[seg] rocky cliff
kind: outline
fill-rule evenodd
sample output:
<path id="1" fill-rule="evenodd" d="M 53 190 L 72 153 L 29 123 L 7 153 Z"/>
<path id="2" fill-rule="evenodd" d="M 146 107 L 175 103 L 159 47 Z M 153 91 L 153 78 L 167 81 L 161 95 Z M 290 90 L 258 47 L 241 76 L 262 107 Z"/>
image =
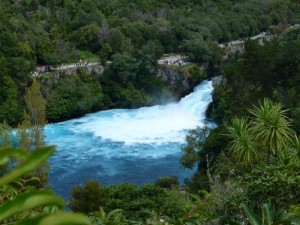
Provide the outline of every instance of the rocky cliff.
<path id="1" fill-rule="evenodd" d="M 98 74 L 98 75 L 103 73 L 104 71 L 104 67 L 100 65 L 96 65 L 94 66 L 86 67 L 82 67 L 64 70 L 55 72 L 56 71 L 52 71 L 51 73 L 38 77 L 41 86 L 41 90 L 44 97 L 47 97 L 51 92 L 57 83 L 60 78 L 64 76 L 77 76 L 84 72 L 89 75 Z"/>

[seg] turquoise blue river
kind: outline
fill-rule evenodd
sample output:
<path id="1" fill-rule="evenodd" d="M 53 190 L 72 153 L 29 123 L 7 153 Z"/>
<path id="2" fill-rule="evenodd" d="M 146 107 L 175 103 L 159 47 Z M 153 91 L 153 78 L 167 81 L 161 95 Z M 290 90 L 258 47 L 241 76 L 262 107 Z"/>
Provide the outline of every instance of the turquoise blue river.
<path id="1" fill-rule="evenodd" d="M 179 102 L 135 109 L 117 109 L 88 114 L 80 118 L 47 125 L 45 131 L 47 145 L 57 145 L 56 153 L 50 158 L 49 183 L 55 192 L 66 199 L 70 198 L 72 186 L 79 184 L 83 184 L 84 180 L 99 180 L 102 185 L 118 184 L 124 182 L 130 182 L 138 185 L 153 182 L 158 178 L 165 176 L 177 176 L 181 184 L 185 178 L 189 178 L 194 170 L 183 169 L 180 165 L 179 160 L 181 153 L 181 148 L 186 144 L 185 139 L 188 130 L 211 124 L 205 119 L 205 112 L 208 105 L 212 100 L 211 93 L 213 89 L 211 81 L 204 81 L 195 88 L 194 92 L 182 98 Z"/>

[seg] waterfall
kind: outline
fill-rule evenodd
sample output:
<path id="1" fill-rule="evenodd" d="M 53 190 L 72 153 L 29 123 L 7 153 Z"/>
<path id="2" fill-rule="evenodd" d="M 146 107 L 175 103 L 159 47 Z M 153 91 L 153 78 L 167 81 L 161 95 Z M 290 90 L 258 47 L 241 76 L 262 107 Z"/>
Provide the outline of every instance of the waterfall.
<path id="1" fill-rule="evenodd" d="M 212 100 L 211 94 L 212 90 L 212 81 L 204 81 L 195 88 L 194 92 L 184 97 L 177 103 L 132 109 L 117 109 L 88 114 L 78 119 L 47 125 L 45 131 L 47 145 L 57 145 L 57 150 L 50 160 L 49 182 L 54 191 L 66 198 L 72 185 L 80 184 L 87 179 L 99 179 L 102 184 L 115 184 L 123 182 L 132 182 L 138 184 L 152 182 L 159 177 L 171 175 L 178 176 L 181 181 L 193 171 L 182 169 L 179 164 L 180 150 L 185 143 L 185 137 L 188 130 L 203 126 L 205 122 L 205 111 Z"/>

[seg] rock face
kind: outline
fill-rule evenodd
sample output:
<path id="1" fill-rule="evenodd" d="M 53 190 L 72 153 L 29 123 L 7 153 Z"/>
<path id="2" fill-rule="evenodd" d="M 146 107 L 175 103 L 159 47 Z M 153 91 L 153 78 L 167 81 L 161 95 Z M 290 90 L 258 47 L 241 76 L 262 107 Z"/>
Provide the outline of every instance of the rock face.
<path id="1" fill-rule="evenodd" d="M 42 75 L 39 79 L 43 96 L 45 97 L 51 94 L 52 91 L 60 78 L 64 76 L 76 76 L 80 74 L 81 72 L 81 70 L 85 70 L 88 75 L 97 74 L 101 74 L 105 71 L 104 70 L 103 66 L 99 65 L 95 65 L 97 66 L 85 67 L 81 67 L 67 70 L 63 71 L 58 71 L 55 73 L 50 74 L 43 76 Z"/>
<path id="2" fill-rule="evenodd" d="M 226 81 L 222 75 L 219 75 L 221 76 L 217 76 L 212 78 L 211 77 L 212 85 L 214 89 L 221 84 L 225 84 L 226 82 Z"/>
<path id="3" fill-rule="evenodd" d="M 64 75 L 68 75 L 72 76 L 73 75 L 78 75 L 80 73 L 80 69 L 85 69 L 87 74 L 89 75 L 94 74 L 101 74 L 105 71 L 104 70 L 103 66 L 99 65 L 95 65 L 97 66 L 84 67 L 80 67 L 76 69 L 68 70 L 59 72 L 59 74 Z"/>
<path id="4" fill-rule="evenodd" d="M 158 70 L 157 77 L 161 79 L 171 86 L 175 86 L 181 90 L 181 91 L 185 92 L 191 89 L 192 88 L 189 83 L 187 77 L 188 79 L 188 74 L 181 70 L 179 70 L 167 67 L 160 67 Z"/>
<path id="5" fill-rule="evenodd" d="M 51 94 L 52 91 L 54 87 L 57 83 L 62 74 L 58 73 L 56 74 L 54 74 L 47 76 L 39 78 L 41 89 L 42 94 L 45 98 L 46 97 Z"/>

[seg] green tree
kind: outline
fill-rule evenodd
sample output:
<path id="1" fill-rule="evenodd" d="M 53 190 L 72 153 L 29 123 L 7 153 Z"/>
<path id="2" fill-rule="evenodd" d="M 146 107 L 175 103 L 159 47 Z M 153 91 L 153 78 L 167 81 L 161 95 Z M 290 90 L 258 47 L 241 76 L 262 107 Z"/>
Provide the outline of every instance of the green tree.
<path id="1" fill-rule="evenodd" d="M 13 141 L 12 127 L 10 127 L 5 121 L 2 123 L 0 123 L 0 151 L 2 155 L 1 148 L 5 147 L 7 148 L 12 147 Z M 8 171 L 9 171 L 9 167 L 10 167 L 9 163 L 5 163 L 1 165 L 0 166 L 0 175 L 2 175 Z"/>
<path id="2" fill-rule="evenodd" d="M 99 28 L 97 24 L 93 23 L 84 26 L 77 30 L 73 32 L 72 36 L 73 40 L 77 40 L 76 42 L 78 47 L 84 50 L 88 50 L 94 52 L 95 52 L 99 51 L 100 45 L 98 39 L 98 32 Z"/>
<path id="3" fill-rule="evenodd" d="M 84 113 L 89 112 L 100 109 L 103 105 L 103 99 L 102 90 L 96 76 L 90 75 L 85 74 L 85 68 L 80 69 L 81 76 L 62 76 L 58 81 L 57 85 L 55 89 L 47 98 L 47 118 L 51 121 L 57 121 L 74 117 L 82 116 Z"/>
<path id="4" fill-rule="evenodd" d="M 131 82 L 130 82 L 127 87 L 123 89 L 121 93 L 122 93 L 124 103 L 123 104 L 124 106 L 134 108 L 145 105 L 146 104 L 148 99 L 147 98 L 145 92 L 142 90 L 136 89 Z"/>
<path id="5" fill-rule="evenodd" d="M 118 54 L 120 53 L 113 55 L 112 58 L 113 64 L 112 62 L 111 68 L 114 76 L 114 80 L 123 84 L 125 84 L 130 81 L 134 80 L 137 74 L 138 70 L 138 64 L 137 60 L 133 57 L 127 54 Z"/>
<path id="6" fill-rule="evenodd" d="M 193 67 L 189 69 L 188 77 L 187 78 L 189 82 L 191 87 L 195 87 L 197 85 L 206 78 L 207 78 L 207 74 L 197 66 L 195 64 Z"/>
<path id="7" fill-rule="evenodd" d="M 123 34 L 119 29 L 115 28 L 113 29 L 111 29 L 108 34 L 108 42 L 111 47 L 112 51 L 114 54 L 118 52 L 121 53 L 122 44 L 125 38 Z"/>
<path id="8" fill-rule="evenodd" d="M 291 138 L 293 134 L 293 130 L 290 128 L 291 124 L 290 119 L 286 115 L 286 110 L 282 110 L 283 106 L 281 103 L 274 103 L 268 99 L 264 99 L 262 103 L 260 103 L 258 107 L 255 106 L 250 112 L 254 117 L 252 123 L 253 127 L 252 128 L 253 133 L 258 141 L 267 149 L 267 161 L 269 165 L 271 153 L 272 154 L 276 155 L 282 148 L 286 148 L 289 144 L 291 142 Z"/>
<path id="9" fill-rule="evenodd" d="M 0 123 L 0 147 L 12 147 L 13 138 L 12 133 L 12 127 L 8 125 L 6 121 L 2 122 L 4 123 Z"/>
<path id="10" fill-rule="evenodd" d="M 262 151 L 266 150 L 266 159 L 268 164 L 270 164 L 271 153 L 276 159 L 280 151 L 287 151 L 289 146 L 291 145 L 292 137 L 294 132 L 290 127 L 290 120 L 286 115 L 286 110 L 282 110 L 282 103 L 274 103 L 268 99 L 264 99 L 264 101 L 250 110 L 249 110 L 253 117 L 250 121 L 244 119 L 234 118 L 230 126 L 227 128 L 228 132 L 226 135 L 231 140 L 229 147 L 230 152 L 236 159 L 236 160 L 244 165 L 250 165 L 262 156 Z M 261 152 L 258 151 L 259 148 Z"/>
<path id="11" fill-rule="evenodd" d="M 30 136 L 30 132 L 29 134 L 28 129 L 31 125 L 30 121 L 24 120 L 22 122 L 18 124 L 17 130 L 18 142 L 18 146 L 27 151 L 29 151 L 31 147 L 32 143 L 31 137 Z"/>
<path id="12" fill-rule="evenodd" d="M 251 124 L 245 119 L 233 118 L 231 124 L 228 128 L 227 126 L 228 133 L 226 135 L 231 141 L 228 147 L 229 147 L 229 152 L 235 160 L 245 166 L 249 166 L 250 165 L 260 157 L 260 154 L 255 143 L 254 137 L 250 129 L 251 128 Z"/>
<path id="13" fill-rule="evenodd" d="M 183 53 L 187 56 L 189 61 L 192 62 L 198 63 L 201 65 L 209 63 L 214 64 L 218 64 L 221 60 L 221 55 L 220 50 L 216 44 L 210 41 L 206 41 L 202 39 L 200 38 L 202 37 L 197 37 L 197 38 L 189 40 L 185 40 L 182 45 L 182 49 Z"/>
<path id="14" fill-rule="evenodd" d="M 108 197 L 108 192 L 106 188 L 100 186 L 99 182 L 97 181 L 85 181 L 85 186 L 81 187 L 82 186 L 75 186 L 72 191 L 72 199 L 70 202 L 70 207 L 73 211 L 78 212 L 82 212 L 86 214 L 93 212 L 97 212 L 100 208 L 106 206 L 107 201 Z"/>
<path id="15" fill-rule="evenodd" d="M 200 158 L 199 154 L 203 147 L 205 140 L 209 133 L 209 129 L 206 127 L 202 128 L 198 127 L 196 129 L 189 131 L 186 137 L 187 145 L 182 149 L 183 153 L 183 154 L 180 159 L 181 164 L 186 168 L 192 168 L 196 165 L 195 164 L 199 162 Z"/>
<path id="16" fill-rule="evenodd" d="M 100 54 L 100 60 L 102 65 L 105 66 L 106 66 L 107 60 L 109 56 L 112 51 L 112 50 L 109 44 L 107 43 L 105 43 L 101 49 Z"/>
<path id="17" fill-rule="evenodd" d="M 83 0 L 80 5 L 83 10 L 87 12 L 90 12 L 93 8 L 97 7 L 95 0 Z"/>
<path id="18" fill-rule="evenodd" d="M 9 124 L 16 124 L 20 117 L 19 113 L 20 115 L 19 109 L 20 111 L 20 105 L 18 99 L 18 88 L 14 80 L 9 76 L 3 76 L 2 78 L 0 74 L 0 85 L 1 83 L 0 90 L 0 121 L 2 121 L 2 123 L 5 119 Z"/>
<path id="19" fill-rule="evenodd" d="M 40 89 L 40 85 L 38 81 L 34 79 L 32 85 L 28 90 L 25 96 L 26 110 L 24 114 L 24 121 L 29 125 L 29 129 L 31 142 L 31 146 L 35 148 L 38 148 L 44 145 L 44 127 L 46 123 L 46 110 L 45 101 L 42 96 L 41 90 Z"/>
<path id="20" fill-rule="evenodd" d="M 241 206 L 251 224 L 252 225 L 280 225 L 287 224 L 285 225 L 299 224 L 300 222 L 293 214 L 285 212 L 275 212 L 270 205 L 271 204 L 265 203 L 262 208 L 262 218 L 259 218 L 246 204 L 242 204 Z"/>

